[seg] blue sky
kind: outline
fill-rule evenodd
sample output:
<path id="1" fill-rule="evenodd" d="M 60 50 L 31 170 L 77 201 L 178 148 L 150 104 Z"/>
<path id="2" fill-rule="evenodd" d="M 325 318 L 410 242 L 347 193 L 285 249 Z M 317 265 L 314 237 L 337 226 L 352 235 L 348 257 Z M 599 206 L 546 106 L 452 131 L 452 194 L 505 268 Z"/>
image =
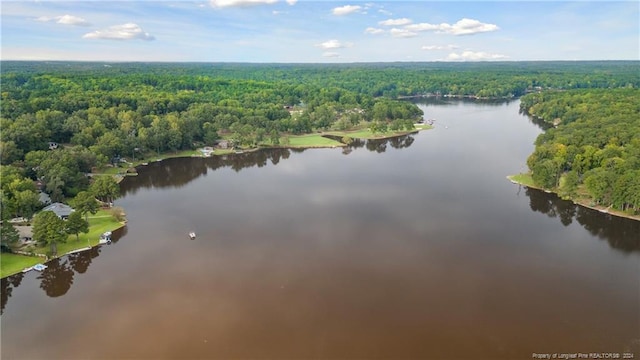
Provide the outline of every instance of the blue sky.
<path id="1" fill-rule="evenodd" d="M 545 60 L 640 60 L 640 1 L 615 2 L 507 1 L 490 2 L 480 1 L 445 2 L 441 1 L 386 1 L 224 0 L 194 1 L 3 1 L 1 5 L 1 59 L 7 60 L 180 61 L 217 62 L 337 62 Z"/>

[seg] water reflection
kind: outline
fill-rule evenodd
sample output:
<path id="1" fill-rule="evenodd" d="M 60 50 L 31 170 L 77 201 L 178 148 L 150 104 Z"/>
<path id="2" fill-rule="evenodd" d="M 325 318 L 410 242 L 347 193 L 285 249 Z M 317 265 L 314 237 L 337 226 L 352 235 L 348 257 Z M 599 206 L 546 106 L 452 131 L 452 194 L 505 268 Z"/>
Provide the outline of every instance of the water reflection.
<path id="1" fill-rule="evenodd" d="M 83 274 L 86 272 L 91 263 L 93 259 L 99 256 L 101 249 L 100 247 L 95 247 L 90 250 L 78 253 L 68 255 L 69 265 L 76 273 Z"/>
<path id="2" fill-rule="evenodd" d="M 525 194 L 529 198 L 531 210 L 545 214 L 551 218 L 558 218 L 561 223 L 565 226 L 570 225 L 574 220 L 593 235 L 603 240 L 606 240 L 611 247 L 626 253 L 640 253 L 640 222 L 631 220 L 608 214 L 604 214 L 598 211 L 579 206 L 570 201 L 563 200 L 554 194 L 530 188 L 526 188 Z"/>
<path id="3" fill-rule="evenodd" d="M 86 273 L 93 260 L 99 256 L 102 250 L 103 246 L 109 246 L 116 243 L 127 234 L 127 226 L 116 230 L 112 233 L 112 243 L 108 245 L 97 246 L 85 251 L 74 253 L 58 258 L 52 260 L 46 263 L 47 267 L 35 278 L 41 282 L 39 286 L 50 297 L 57 297 L 65 295 L 70 289 L 73 284 L 75 275 Z M 21 272 L 0 280 L 0 314 L 2 314 L 7 303 L 12 294 L 12 290 L 20 285 L 25 274 Z"/>
<path id="4" fill-rule="evenodd" d="M 40 286 L 49 297 L 56 297 L 61 296 L 67 293 L 73 283 L 74 271 L 69 266 L 68 257 L 63 259 L 57 258 L 52 260 L 47 263 L 47 268 L 36 278 L 41 281 Z"/>
<path id="5" fill-rule="evenodd" d="M 153 163 L 141 168 L 137 176 L 126 178 L 121 184 L 121 193 L 123 197 L 129 194 L 135 194 L 139 188 L 180 188 L 199 177 L 207 174 L 210 170 L 214 171 L 221 168 L 230 168 L 237 172 L 247 168 L 256 167 L 265 167 L 269 161 L 275 166 L 282 160 L 288 159 L 292 153 L 303 153 L 306 149 L 296 148 L 284 149 L 264 149 L 236 154 L 232 154 L 207 158 L 175 158 Z M 355 149 L 362 148 L 378 153 L 386 152 L 388 145 L 395 149 L 402 149 L 410 147 L 414 143 L 415 139 L 411 134 L 397 137 L 384 139 L 354 139 L 352 143 L 343 149 L 343 154 L 348 155 Z M 343 137 L 327 135 L 325 137 L 340 141 Z"/>
<path id="6" fill-rule="evenodd" d="M 24 273 L 19 273 L 14 275 L 0 279 L 0 314 L 2 314 L 7 303 L 12 294 L 12 290 L 20 285 L 24 276 Z"/>

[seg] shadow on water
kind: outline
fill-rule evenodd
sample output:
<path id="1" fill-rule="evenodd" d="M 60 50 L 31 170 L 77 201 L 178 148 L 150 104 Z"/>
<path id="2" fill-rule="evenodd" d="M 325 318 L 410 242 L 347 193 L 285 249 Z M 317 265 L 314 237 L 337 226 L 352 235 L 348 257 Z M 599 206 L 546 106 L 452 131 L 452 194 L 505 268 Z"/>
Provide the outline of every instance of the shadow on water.
<path id="1" fill-rule="evenodd" d="M 276 166 L 281 160 L 288 159 L 292 151 L 288 149 L 265 149 L 256 151 L 205 158 L 175 158 L 153 163 L 138 169 L 138 176 L 125 178 L 121 183 L 121 195 L 134 194 L 141 188 L 165 188 L 172 187 L 177 188 L 182 187 L 211 170 L 216 170 L 222 168 L 230 168 L 237 172 L 246 168 L 266 166 L 269 161 Z"/>
<path id="2" fill-rule="evenodd" d="M 40 288 L 50 297 L 57 297 L 65 295 L 69 290 L 73 284 L 74 278 L 76 274 L 82 274 L 86 273 L 93 260 L 99 256 L 104 245 L 94 247 L 89 250 L 70 254 L 52 260 L 46 263 L 47 268 L 40 273 L 36 278 L 40 283 Z M 12 293 L 12 289 L 16 288 L 20 285 L 25 274 L 21 272 L 14 275 L 4 278 L 0 280 L 0 314 L 2 314 L 7 303 Z M 112 244 L 116 243 L 127 234 L 127 226 L 116 230 L 112 233 Z"/>
<path id="3" fill-rule="evenodd" d="M 640 222 L 623 218 L 609 214 L 604 214 L 596 210 L 577 205 L 570 201 L 563 200 L 556 195 L 535 189 L 526 188 L 525 193 L 529 199 L 529 203 L 531 210 L 545 214 L 551 218 L 557 218 L 565 227 L 571 224 L 575 221 L 592 234 L 602 240 L 606 240 L 612 248 L 627 253 L 640 253 Z"/>
<path id="4" fill-rule="evenodd" d="M 527 114 L 521 110 L 518 112 L 523 115 L 527 115 L 527 117 L 531 123 L 537 126 L 541 129 L 545 131 L 550 129 L 554 127 L 553 124 L 546 122 L 539 118 Z"/>
<path id="5" fill-rule="evenodd" d="M 12 294 L 12 290 L 20 285 L 24 277 L 24 273 L 21 272 L 11 276 L 0 279 L 0 314 L 4 313 L 4 308 Z"/>
<path id="6" fill-rule="evenodd" d="M 166 188 L 170 187 L 179 188 L 184 186 L 199 177 L 205 175 L 210 171 L 214 171 L 221 168 L 230 168 L 237 172 L 252 167 L 264 167 L 270 162 L 275 166 L 282 160 L 288 159 L 292 153 L 303 153 L 306 149 L 289 148 L 280 149 L 264 149 L 236 154 L 231 154 L 206 158 L 174 158 L 152 163 L 139 169 L 138 175 L 134 177 L 128 177 L 120 183 L 122 197 L 131 194 L 135 194 L 139 188 Z M 355 149 L 364 148 L 372 152 L 381 153 L 385 152 L 388 145 L 395 149 L 408 148 L 415 140 L 410 134 L 398 137 L 383 139 L 374 139 L 366 140 L 356 139 L 347 147 L 343 148 L 343 154 L 347 155 Z M 325 137 L 340 141 L 342 137 L 326 135 Z"/>

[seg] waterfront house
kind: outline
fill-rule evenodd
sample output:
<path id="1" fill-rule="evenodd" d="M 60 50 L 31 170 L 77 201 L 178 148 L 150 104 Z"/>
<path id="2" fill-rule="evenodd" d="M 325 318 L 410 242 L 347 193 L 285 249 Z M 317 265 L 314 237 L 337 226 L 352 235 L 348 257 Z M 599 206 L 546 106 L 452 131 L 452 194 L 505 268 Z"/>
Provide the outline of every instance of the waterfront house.
<path id="1" fill-rule="evenodd" d="M 51 204 L 51 199 L 47 193 L 41 191 L 38 195 L 39 195 L 39 200 L 43 205 L 47 205 Z"/>
<path id="2" fill-rule="evenodd" d="M 75 210 L 69 206 L 68 205 L 56 202 L 43 208 L 43 211 L 51 211 L 55 213 L 58 217 L 64 220 L 66 220 L 71 213 Z"/>

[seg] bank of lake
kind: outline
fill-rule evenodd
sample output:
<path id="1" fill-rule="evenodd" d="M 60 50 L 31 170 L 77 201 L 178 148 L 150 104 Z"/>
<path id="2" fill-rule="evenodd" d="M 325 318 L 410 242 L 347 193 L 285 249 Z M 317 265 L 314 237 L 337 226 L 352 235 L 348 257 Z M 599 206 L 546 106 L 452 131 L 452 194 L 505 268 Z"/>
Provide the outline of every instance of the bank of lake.
<path id="1" fill-rule="evenodd" d="M 50 246 L 37 247 L 31 251 L 33 256 L 18 254 L 4 253 L 0 254 L 0 279 L 20 272 L 30 267 L 40 263 L 44 263 L 82 249 L 88 249 L 100 245 L 99 242 L 100 235 L 108 231 L 112 232 L 126 225 L 126 221 L 119 221 L 111 214 L 109 210 L 99 210 L 96 214 L 88 216 L 89 226 L 89 232 L 85 234 L 79 234 L 77 240 L 75 234 L 69 235 L 66 242 L 57 244 L 58 255 L 54 257 L 46 257 Z"/>
<path id="2" fill-rule="evenodd" d="M 263 142 L 254 147 L 250 147 L 234 149 L 225 149 L 215 148 L 211 155 L 216 156 L 226 155 L 236 153 L 237 151 L 248 152 L 257 150 L 261 148 L 294 148 L 298 149 L 315 148 L 328 148 L 343 147 L 348 144 L 326 137 L 328 136 L 367 140 L 374 139 L 380 140 L 394 138 L 434 128 L 427 124 L 414 124 L 414 129 L 408 130 L 380 132 L 373 133 L 367 128 L 363 128 L 340 131 L 333 130 L 308 134 L 280 136 L 279 144 L 273 144 L 269 142 Z M 157 153 L 147 154 L 142 157 L 129 162 L 123 163 L 123 167 L 105 167 L 92 174 L 92 176 L 111 175 L 116 176 L 117 181 L 121 181 L 125 176 L 136 176 L 137 172 L 127 172 L 128 169 L 144 166 L 150 163 L 172 158 L 195 157 L 203 157 L 204 155 L 199 149 L 173 152 Z"/>
<path id="3" fill-rule="evenodd" d="M 60 257 L 81 249 L 87 249 L 99 245 L 99 236 L 106 231 L 114 231 L 124 226 L 126 222 L 118 222 L 107 210 L 101 210 L 96 215 L 88 217 L 90 226 L 89 233 L 80 235 L 76 241 L 75 235 L 70 235 L 67 242 L 56 244 L 60 255 L 50 258 L 45 257 L 48 251 L 48 246 L 35 249 L 34 256 L 4 253 L 1 256 L 0 277 L 6 277 L 22 271 L 34 265 Z M 336 140 L 326 137 L 326 135 L 356 139 L 387 139 L 402 136 L 424 130 L 432 129 L 432 126 L 424 124 L 416 124 L 414 129 L 406 131 L 390 131 L 373 133 L 367 128 L 343 131 L 331 131 L 309 134 L 284 136 L 280 140 L 281 145 L 273 145 L 261 142 L 257 147 L 240 149 L 244 152 L 254 151 L 264 147 L 297 148 L 328 148 L 343 147 L 347 145 Z M 125 175 L 136 175 L 137 173 L 128 173 L 127 169 L 170 158 L 199 157 L 203 156 L 199 150 L 187 150 L 185 151 L 162 153 L 125 163 L 126 168 L 118 167 L 104 168 L 91 176 L 115 176 L 118 181 L 122 180 Z M 233 154 L 237 150 L 229 149 L 214 149 L 212 155 L 219 156 Z"/>
<path id="4" fill-rule="evenodd" d="M 575 204 L 580 206 L 616 216 L 638 221 L 640 221 L 640 215 L 634 215 L 600 205 L 593 205 L 591 197 L 590 199 L 584 191 L 578 193 L 578 197 L 564 197 L 555 191 L 537 186 L 533 180 L 530 173 L 519 173 L 521 174 L 510 175 L 506 177 L 513 183 L 517 184 L 549 193 L 552 193 L 565 200 L 573 202 Z"/>

